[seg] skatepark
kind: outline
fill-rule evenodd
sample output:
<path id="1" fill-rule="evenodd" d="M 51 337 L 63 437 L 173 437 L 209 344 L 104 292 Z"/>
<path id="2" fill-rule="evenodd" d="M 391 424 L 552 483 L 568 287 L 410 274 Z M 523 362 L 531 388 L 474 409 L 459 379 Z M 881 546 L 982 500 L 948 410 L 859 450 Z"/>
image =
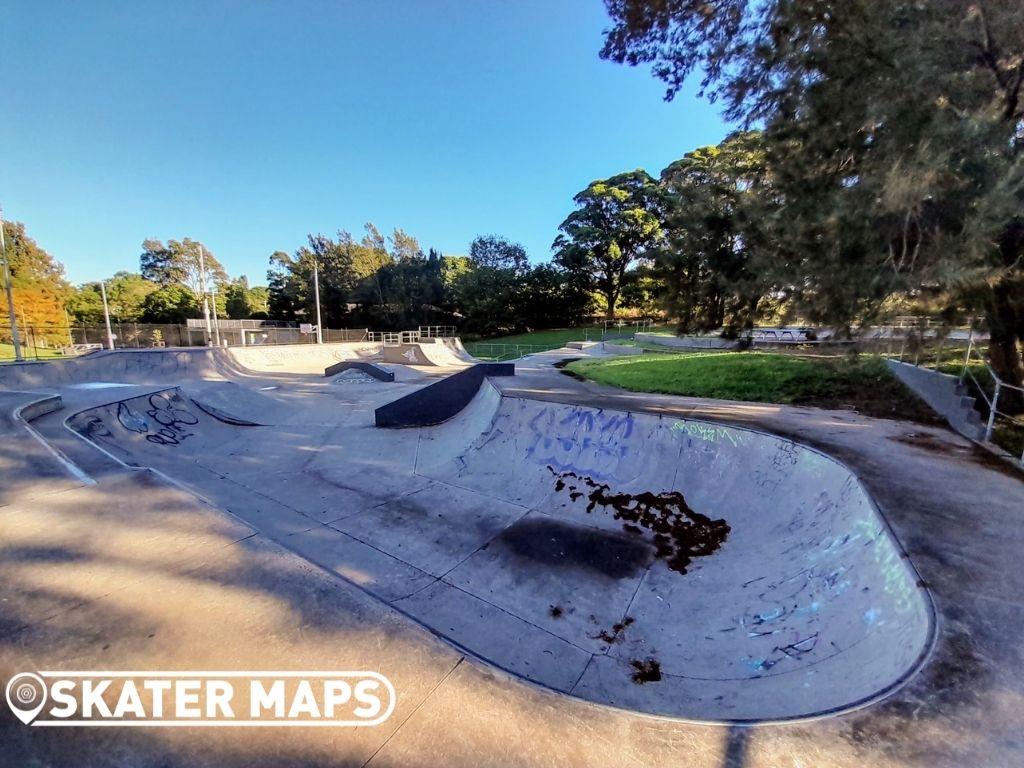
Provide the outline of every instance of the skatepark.
<path id="1" fill-rule="evenodd" d="M 0 367 L 6 485 L 0 490 L 0 532 L 20 555 L 4 559 L 5 602 L 0 662 L 6 668 L 110 664 L 107 622 L 120 626 L 116 667 L 244 668 L 243 660 L 304 658 L 307 670 L 340 653 L 350 668 L 376 669 L 391 676 L 398 692 L 398 713 L 387 726 L 329 742 L 279 734 L 205 744 L 195 764 L 243 764 L 255 748 L 318 764 L 431 764 L 430 744 L 444 752 L 443 764 L 473 764 L 473 743 L 495 728 L 518 733 L 506 764 L 590 764 L 606 751 L 605 765 L 662 764 L 671 754 L 701 765 L 954 765 L 973 746 L 944 747 L 953 723 L 975 722 L 975 735 L 1009 733 L 1023 694 L 1019 678 L 1003 673 L 1021 654 L 1006 632 L 1021 616 L 1018 569 L 1007 569 L 1019 532 L 1024 483 L 976 459 L 969 443 L 951 432 L 831 411 L 618 392 L 563 377 L 553 365 L 566 357 L 612 354 L 602 345 L 515 360 L 514 375 L 482 367 L 470 391 L 442 387 L 478 366 L 456 339 L 387 346 L 357 343 L 248 348 L 99 352 L 73 360 Z M 193 737 L 179 732 L 164 740 L 128 740 L 138 766 L 171 759 Z M 378 411 L 413 396 L 426 426 L 382 429 Z M 4 724 L 16 755 L 45 750 L 38 737 Z M 430 419 L 430 399 L 461 398 L 454 417 Z M 1020 753 L 1014 736 L 986 743 L 993 760 Z M 89 741 L 85 764 L 106 764 Z M 1000 598 L 977 600 L 986 579 Z M 947 451 L 922 449 L 921 433 Z"/>

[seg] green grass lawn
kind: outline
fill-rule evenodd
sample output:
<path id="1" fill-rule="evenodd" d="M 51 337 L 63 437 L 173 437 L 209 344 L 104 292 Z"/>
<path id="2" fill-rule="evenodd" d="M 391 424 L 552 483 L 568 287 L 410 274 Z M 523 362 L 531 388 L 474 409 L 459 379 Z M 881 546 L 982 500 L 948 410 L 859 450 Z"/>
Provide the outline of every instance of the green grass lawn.
<path id="1" fill-rule="evenodd" d="M 852 360 L 845 357 L 818 358 L 760 352 L 701 352 L 695 353 L 605 359 L 570 363 L 569 370 L 597 382 L 629 390 L 721 399 L 853 409 L 872 416 L 909 419 L 938 423 L 940 418 L 890 374 L 881 358 L 863 357 Z"/>
<path id="2" fill-rule="evenodd" d="M 595 340 L 601 340 L 602 326 L 583 326 L 575 328 L 543 330 L 520 334 L 479 339 L 469 343 L 517 344 L 524 345 L 548 346 L 552 348 L 557 348 L 570 341 Z"/>
<path id="3" fill-rule="evenodd" d="M 520 334 L 476 339 L 465 343 L 513 344 L 547 346 L 551 348 L 557 348 L 570 341 L 581 341 L 585 340 L 600 341 L 604 330 L 602 325 L 590 325 L 564 329 L 549 329 Z M 636 326 L 626 325 L 621 328 L 614 327 L 608 328 L 608 334 L 613 337 L 622 334 L 632 334 Z M 646 332 L 659 333 L 674 333 L 674 326 L 668 325 L 657 325 L 652 327 Z M 630 340 L 618 340 L 625 343 Z"/>
<path id="4" fill-rule="evenodd" d="M 62 356 L 61 350 L 56 348 L 32 347 L 22 344 L 22 353 L 25 360 L 32 360 L 58 357 Z M 0 343 L 0 363 L 5 362 L 13 362 L 15 358 L 14 345 L 9 343 Z"/>

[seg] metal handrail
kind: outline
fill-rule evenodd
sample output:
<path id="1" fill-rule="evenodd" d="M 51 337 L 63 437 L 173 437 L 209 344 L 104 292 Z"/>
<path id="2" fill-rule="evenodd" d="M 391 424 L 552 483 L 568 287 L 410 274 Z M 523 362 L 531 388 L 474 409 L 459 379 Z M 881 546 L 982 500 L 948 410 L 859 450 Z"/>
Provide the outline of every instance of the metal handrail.
<path id="1" fill-rule="evenodd" d="M 973 335 L 970 339 L 959 379 L 962 384 L 968 376 L 988 407 L 989 414 L 985 429 L 984 440 L 990 443 L 995 424 L 996 416 L 1000 415 L 1015 423 L 1017 422 L 1017 417 L 998 410 L 1000 395 L 1004 389 L 1010 389 L 1024 394 L 1024 387 L 1013 385 L 1001 380 L 985 359 L 973 347 Z M 990 397 L 982 384 L 974 374 L 970 366 L 972 355 L 983 365 L 994 385 L 993 393 Z M 1024 451 L 1019 459 L 1024 464 Z"/>

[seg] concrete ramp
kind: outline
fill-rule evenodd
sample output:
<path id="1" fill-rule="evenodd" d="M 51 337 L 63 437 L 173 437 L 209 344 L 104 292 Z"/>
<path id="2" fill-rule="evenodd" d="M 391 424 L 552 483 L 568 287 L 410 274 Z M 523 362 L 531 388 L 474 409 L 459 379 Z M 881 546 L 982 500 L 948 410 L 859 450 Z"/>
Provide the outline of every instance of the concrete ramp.
<path id="1" fill-rule="evenodd" d="M 250 370 L 261 372 L 315 373 L 320 374 L 328 367 L 341 361 L 371 361 L 380 359 L 381 347 L 380 343 L 362 342 L 336 342 L 338 343 L 235 347 L 228 350 L 234 359 Z"/>
<path id="2" fill-rule="evenodd" d="M 476 442 L 459 445 L 459 418 L 422 436 L 417 471 L 421 475 L 522 506 L 530 512 L 444 577 L 448 583 L 594 653 L 572 692 L 581 697 L 645 711 L 691 718 L 748 722 L 803 717 L 857 706 L 891 691 L 916 669 L 930 648 L 933 628 L 931 601 L 863 486 L 845 466 L 810 448 L 771 435 L 701 422 L 504 398 L 494 411 L 484 401 L 466 417 L 483 430 Z M 482 651 L 480 635 L 467 628 L 459 641 Z"/>
<path id="3" fill-rule="evenodd" d="M 437 339 L 446 346 L 455 357 L 467 363 L 475 364 L 481 361 L 469 354 L 459 337 L 447 337 Z"/>
<path id="4" fill-rule="evenodd" d="M 403 343 L 395 345 L 387 345 L 383 347 L 383 361 L 387 363 L 408 365 L 454 367 L 464 367 L 472 363 L 472 359 L 467 360 L 461 357 L 445 344 L 442 339 L 420 341 L 416 343 Z"/>

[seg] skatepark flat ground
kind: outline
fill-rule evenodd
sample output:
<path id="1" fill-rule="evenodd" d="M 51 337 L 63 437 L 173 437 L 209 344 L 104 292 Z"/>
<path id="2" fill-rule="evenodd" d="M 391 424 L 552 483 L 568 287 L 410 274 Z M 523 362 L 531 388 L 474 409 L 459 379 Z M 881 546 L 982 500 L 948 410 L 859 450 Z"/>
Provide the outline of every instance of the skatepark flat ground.
<path id="1" fill-rule="evenodd" d="M 888 698 L 850 713 L 809 722 L 751 728 L 696 724 L 644 715 L 644 701 L 611 701 L 578 689 L 568 698 L 556 678 L 584 643 L 550 622 L 544 637 L 563 663 L 524 670 L 473 645 L 472 633 L 455 625 L 467 613 L 436 590 L 449 581 L 470 596 L 490 565 L 463 558 L 452 570 L 445 558 L 463 553 L 457 545 L 391 552 L 392 566 L 382 565 L 387 546 L 417 538 L 382 539 L 383 510 L 410 521 L 420 509 L 404 497 L 448 498 L 457 480 L 468 499 L 492 488 L 473 487 L 486 446 L 462 455 L 466 470 L 458 479 L 445 469 L 452 428 L 443 426 L 408 442 L 412 465 L 425 444 L 430 460 L 400 489 L 380 481 L 384 464 L 404 461 L 391 436 L 371 438 L 372 406 L 397 395 L 380 383 L 337 384 L 273 372 L 237 381 L 166 381 L 181 386 L 177 396 L 266 426 L 227 425 L 202 412 L 201 436 L 220 465 L 160 458 L 175 447 L 148 443 L 120 454 L 122 440 L 99 452 L 62 426 L 72 412 L 98 419 L 106 404 L 130 402 L 159 390 L 153 386 L 95 389 L 56 386 L 65 409 L 32 420 L 36 432 L 95 480 L 95 486 L 68 477 L 53 455 L 15 421 L 4 422 L 5 434 L 27 447 L 3 454 L 4 474 L 22 479 L 0 502 L 0 567 L 7 585 L 0 626 L 0 670 L 35 667 L 124 668 L 264 668 L 276 658 L 287 668 L 364 668 L 385 671 L 399 690 L 399 708 L 384 727 L 320 734 L 248 733 L 246 738 L 190 732 L 110 735 L 76 734 L 74 761 L 62 762 L 71 741 L 0 722 L 14 764 L 139 765 L 806 765 L 1020 765 L 1024 655 L 1014 632 L 1024 615 L 1019 567 L 1024 483 L 987 463 L 954 433 L 838 412 L 629 394 L 572 381 L 549 366 L 566 352 L 521 360 L 515 379 L 495 380 L 507 400 L 575 409 L 632 412 L 640 425 L 713 422 L 753 427 L 812 445 L 852 467 L 883 512 L 936 604 L 935 645 L 920 671 Z M 507 494 L 488 503 L 490 522 L 476 521 L 472 530 L 506 529 L 539 505 Z M 703 577 L 731 543 L 683 576 L 655 562 L 650 572 L 670 586 L 691 576 Z M 272 450 L 246 454 L 237 432 L 271 430 L 278 436 Z M 607 655 L 596 640 L 589 651 L 609 659 L 643 641 L 627 632 Z M 457 643 L 444 642 L 407 617 L 453 625 L 433 628 Z M 34 398 L 9 392 L 0 399 L 6 413 Z M 158 471 L 128 468 L 118 461 L 143 459 Z M 635 628 L 654 632 L 654 622 L 640 614 Z M 329 561 L 346 540 L 344 563 Z M 290 482 L 294 473 L 328 483 Z M 481 551 L 471 535 L 464 554 Z M 578 524 L 588 513 L 568 511 Z"/>

